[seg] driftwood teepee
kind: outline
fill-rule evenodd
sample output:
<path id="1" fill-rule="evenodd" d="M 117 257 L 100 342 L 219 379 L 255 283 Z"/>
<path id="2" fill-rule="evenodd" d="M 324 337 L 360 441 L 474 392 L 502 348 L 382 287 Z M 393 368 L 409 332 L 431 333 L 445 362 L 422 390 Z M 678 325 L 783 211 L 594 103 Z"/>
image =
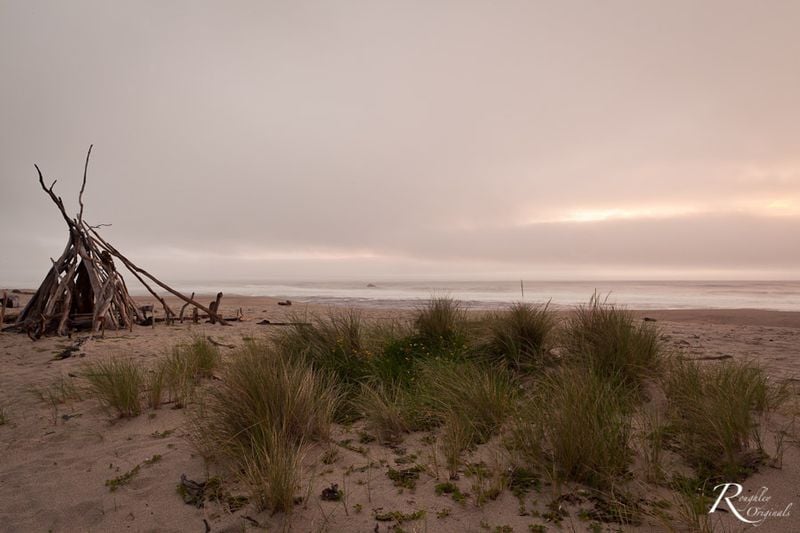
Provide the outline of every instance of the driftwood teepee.
<path id="1" fill-rule="evenodd" d="M 41 187 L 58 208 L 69 229 L 69 236 L 66 247 L 60 257 L 52 261 L 52 265 L 40 286 L 18 317 L 14 327 L 34 338 L 50 333 L 65 335 L 73 329 L 88 328 L 93 333 L 107 329 L 132 328 L 134 323 L 143 323 L 146 317 L 131 297 L 125 282 L 115 266 L 114 257 L 161 303 L 168 323 L 176 316 L 164 299 L 153 290 L 150 283 L 158 286 L 205 313 L 212 319 L 224 324 L 224 319 L 214 311 L 174 290 L 134 264 L 98 234 L 98 226 L 89 225 L 83 218 L 84 206 L 83 201 L 88 165 L 92 147 L 90 146 L 86 159 L 82 184 L 78 198 L 80 209 L 75 219 L 67 215 L 62 199 L 53 192 L 55 181 L 47 188 L 39 167 L 35 165 Z"/>

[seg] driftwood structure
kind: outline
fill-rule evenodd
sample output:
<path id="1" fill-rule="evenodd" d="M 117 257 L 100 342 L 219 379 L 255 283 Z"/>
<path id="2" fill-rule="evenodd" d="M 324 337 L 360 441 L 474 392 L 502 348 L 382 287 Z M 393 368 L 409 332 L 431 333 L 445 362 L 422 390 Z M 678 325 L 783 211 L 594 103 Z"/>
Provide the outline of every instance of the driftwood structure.
<path id="1" fill-rule="evenodd" d="M 188 305 L 205 312 L 211 320 L 224 325 L 226 321 L 214 310 L 207 307 L 173 289 L 136 265 L 100 236 L 97 226 L 90 225 L 83 218 L 84 207 L 83 198 L 91 149 L 90 145 L 86 158 L 82 183 L 78 197 L 79 211 L 74 219 L 67 214 L 62 199 L 52 191 L 56 181 L 46 187 L 40 168 L 35 164 L 40 186 L 57 207 L 68 227 L 69 235 L 64 251 L 52 264 L 40 286 L 19 315 L 13 327 L 35 338 L 52 333 L 65 336 L 73 329 L 89 329 L 92 334 L 108 329 L 130 329 L 135 324 L 145 323 L 145 316 L 130 295 L 126 284 L 115 263 L 115 259 L 131 273 L 163 307 L 166 322 L 172 321 L 178 316 L 150 284 L 157 286 L 182 300 Z"/>

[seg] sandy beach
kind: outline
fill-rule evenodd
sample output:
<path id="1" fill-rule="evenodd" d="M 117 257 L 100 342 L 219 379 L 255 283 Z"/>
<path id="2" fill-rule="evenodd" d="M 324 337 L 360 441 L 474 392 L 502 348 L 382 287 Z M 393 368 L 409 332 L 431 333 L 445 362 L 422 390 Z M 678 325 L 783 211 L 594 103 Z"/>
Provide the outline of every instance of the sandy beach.
<path id="1" fill-rule="evenodd" d="M 53 336 L 34 341 L 21 334 L 0 333 L 0 403 L 8 420 L 0 429 L 0 530 L 9 531 L 241 531 L 245 530 L 344 531 L 442 531 L 527 531 L 531 523 L 543 523 L 518 513 L 519 501 L 507 491 L 478 507 L 469 501 L 462 505 L 434 492 L 435 485 L 448 476 L 440 466 L 423 471 L 414 489 L 398 489 L 385 474 L 388 467 L 399 468 L 409 455 L 419 462 L 436 465 L 435 448 L 418 432 L 407 436 L 399 447 L 388 447 L 364 440 L 363 423 L 335 427 L 333 441 L 355 444 L 339 446 L 336 461 L 329 465 L 317 461 L 321 451 L 313 448 L 305 457 L 304 500 L 291 515 L 259 513 L 249 504 L 234 512 L 217 502 L 207 502 L 203 508 L 185 504 L 175 489 L 182 477 L 201 481 L 213 474 L 187 439 L 187 409 L 172 409 L 167 405 L 130 419 L 118 419 L 85 393 L 54 406 L 35 394 L 61 379 L 78 383 L 87 362 L 103 358 L 131 358 L 150 366 L 177 344 L 201 334 L 224 346 L 238 347 L 248 339 L 272 334 L 281 326 L 259 325 L 260 320 L 286 321 L 292 316 L 327 312 L 327 307 L 310 304 L 278 307 L 276 299 L 263 297 L 224 297 L 222 310 L 229 317 L 241 308 L 245 320 L 227 326 L 191 323 L 134 327 L 133 331 L 106 331 L 104 337 L 88 340 L 72 358 L 53 360 L 71 340 Z M 684 357 L 709 360 L 752 359 L 762 364 L 771 378 L 800 382 L 800 313 L 750 310 L 706 310 L 648 311 L 637 314 L 656 321 L 668 349 Z M 766 486 L 775 503 L 800 505 L 800 455 L 796 440 L 785 449 L 782 468 L 763 467 L 744 483 L 749 492 Z M 578 518 L 581 499 L 565 505 L 569 516 L 559 525 L 546 524 L 547 530 L 584 531 L 589 525 Z M 800 530 L 800 508 L 788 517 L 767 519 L 757 530 L 790 532 Z M 423 517 L 401 523 L 375 520 L 382 510 L 408 513 L 424 510 Z M 361 310 L 371 320 L 393 320 L 410 312 L 371 308 Z M 320 501 L 320 492 L 336 482 L 347 494 L 344 502 Z M 677 527 L 648 518 L 640 527 L 626 526 L 622 530 L 668 531 Z M 128 483 L 112 491 L 106 482 L 140 466 Z M 529 498 L 530 507 L 544 509 L 553 487 Z M 735 531 L 753 528 L 723 515 L 723 526 Z M 496 459 L 487 447 L 473 453 L 490 462 Z M 606 524 L 602 530 L 617 530 L 618 524 Z M 222 347 L 223 357 L 236 348 Z"/>

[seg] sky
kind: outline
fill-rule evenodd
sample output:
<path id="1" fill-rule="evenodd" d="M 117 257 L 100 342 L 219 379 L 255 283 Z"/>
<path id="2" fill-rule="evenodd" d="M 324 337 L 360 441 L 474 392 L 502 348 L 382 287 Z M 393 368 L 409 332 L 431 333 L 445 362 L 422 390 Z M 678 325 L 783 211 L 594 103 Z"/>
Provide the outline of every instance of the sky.
<path id="1" fill-rule="evenodd" d="M 800 1 L 532 1 L 146 2 L 0 0 L 0 285 L 37 284 L 67 241 L 66 226 L 36 181 L 35 162 L 74 213 L 87 149 L 94 144 L 88 175 L 85 220 L 107 225 L 102 234 L 137 264 L 168 280 L 483 279 L 800 279 Z"/>

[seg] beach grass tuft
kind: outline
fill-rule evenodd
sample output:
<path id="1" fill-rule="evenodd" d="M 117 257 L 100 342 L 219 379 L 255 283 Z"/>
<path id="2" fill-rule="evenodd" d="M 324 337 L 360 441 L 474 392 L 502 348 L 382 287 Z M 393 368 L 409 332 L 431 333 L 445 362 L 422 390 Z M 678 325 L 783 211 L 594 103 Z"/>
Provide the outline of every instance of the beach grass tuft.
<path id="1" fill-rule="evenodd" d="M 771 384 L 762 368 L 752 361 L 727 361 L 707 366 L 688 360 L 677 360 L 672 363 L 664 380 L 664 386 L 669 404 L 669 435 L 676 440 L 680 452 L 701 478 L 723 477 L 734 480 L 746 477 L 765 457 L 761 442 L 761 430 L 759 417 L 777 408 L 787 397 L 786 388 Z"/>
<path id="2" fill-rule="evenodd" d="M 627 390 L 636 393 L 641 392 L 644 379 L 649 376 L 653 376 L 660 367 L 663 352 L 657 328 L 650 323 L 637 321 L 630 311 L 605 302 L 595 293 L 590 300 L 588 305 L 579 306 L 567 321 L 563 336 L 563 342 L 572 360 L 589 369 L 599 376 L 620 384 Z"/>
<path id="3" fill-rule="evenodd" d="M 467 318 L 466 313 L 461 302 L 447 296 L 434 296 L 418 309 L 414 322 L 418 340 L 431 350 L 442 351 L 455 347 L 463 342 Z"/>
<path id="4" fill-rule="evenodd" d="M 275 511 L 287 511 L 297 483 L 297 468 L 306 443 L 328 440 L 332 419 L 342 395 L 324 372 L 310 366 L 304 359 L 296 359 L 279 351 L 271 344 L 250 342 L 235 355 L 225 370 L 220 385 L 210 390 L 193 417 L 193 441 L 205 455 L 227 461 L 234 472 L 239 473 L 250 488 L 254 500 Z"/>
<path id="5" fill-rule="evenodd" d="M 410 430 L 403 404 L 406 399 L 407 391 L 399 386 L 387 385 L 379 382 L 364 384 L 357 402 L 359 412 L 365 419 L 368 429 L 373 432 L 381 444 L 398 444 L 402 439 L 403 435 Z"/>
<path id="6" fill-rule="evenodd" d="M 532 395 L 523 402 L 511 428 L 511 448 L 523 465 L 561 481 L 566 480 L 579 482 L 598 489 L 606 489 L 624 475 L 632 459 L 630 405 L 620 393 L 619 388 L 589 369 L 564 367 L 549 373 L 537 382 Z"/>
<path id="7" fill-rule="evenodd" d="M 210 343 L 205 337 L 195 336 L 189 344 L 175 346 L 169 355 L 159 363 L 150 375 L 148 381 L 148 404 L 155 409 L 161 401 L 164 390 L 168 390 L 171 401 L 175 402 L 176 407 L 182 407 L 186 405 L 193 399 L 196 387 L 201 379 L 212 377 L 214 370 L 219 366 L 221 358 L 218 348 Z"/>
<path id="8" fill-rule="evenodd" d="M 143 388 L 144 382 L 143 374 L 139 366 L 133 361 L 129 359 L 110 359 L 91 363 L 87 368 L 85 374 L 89 384 L 89 390 L 105 407 L 114 409 L 120 417 L 131 417 L 139 415 L 141 411 L 140 394 Z"/>
<path id="9" fill-rule="evenodd" d="M 547 350 L 556 326 L 555 314 L 548 309 L 548 304 L 536 305 L 525 303 L 515 303 L 507 310 L 494 313 L 488 316 L 487 332 L 483 341 L 478 344 L 478 355 L 494 363 L 505 364 L 516 370 L 530 369 L 541 365 L 545 362 Z"/>

